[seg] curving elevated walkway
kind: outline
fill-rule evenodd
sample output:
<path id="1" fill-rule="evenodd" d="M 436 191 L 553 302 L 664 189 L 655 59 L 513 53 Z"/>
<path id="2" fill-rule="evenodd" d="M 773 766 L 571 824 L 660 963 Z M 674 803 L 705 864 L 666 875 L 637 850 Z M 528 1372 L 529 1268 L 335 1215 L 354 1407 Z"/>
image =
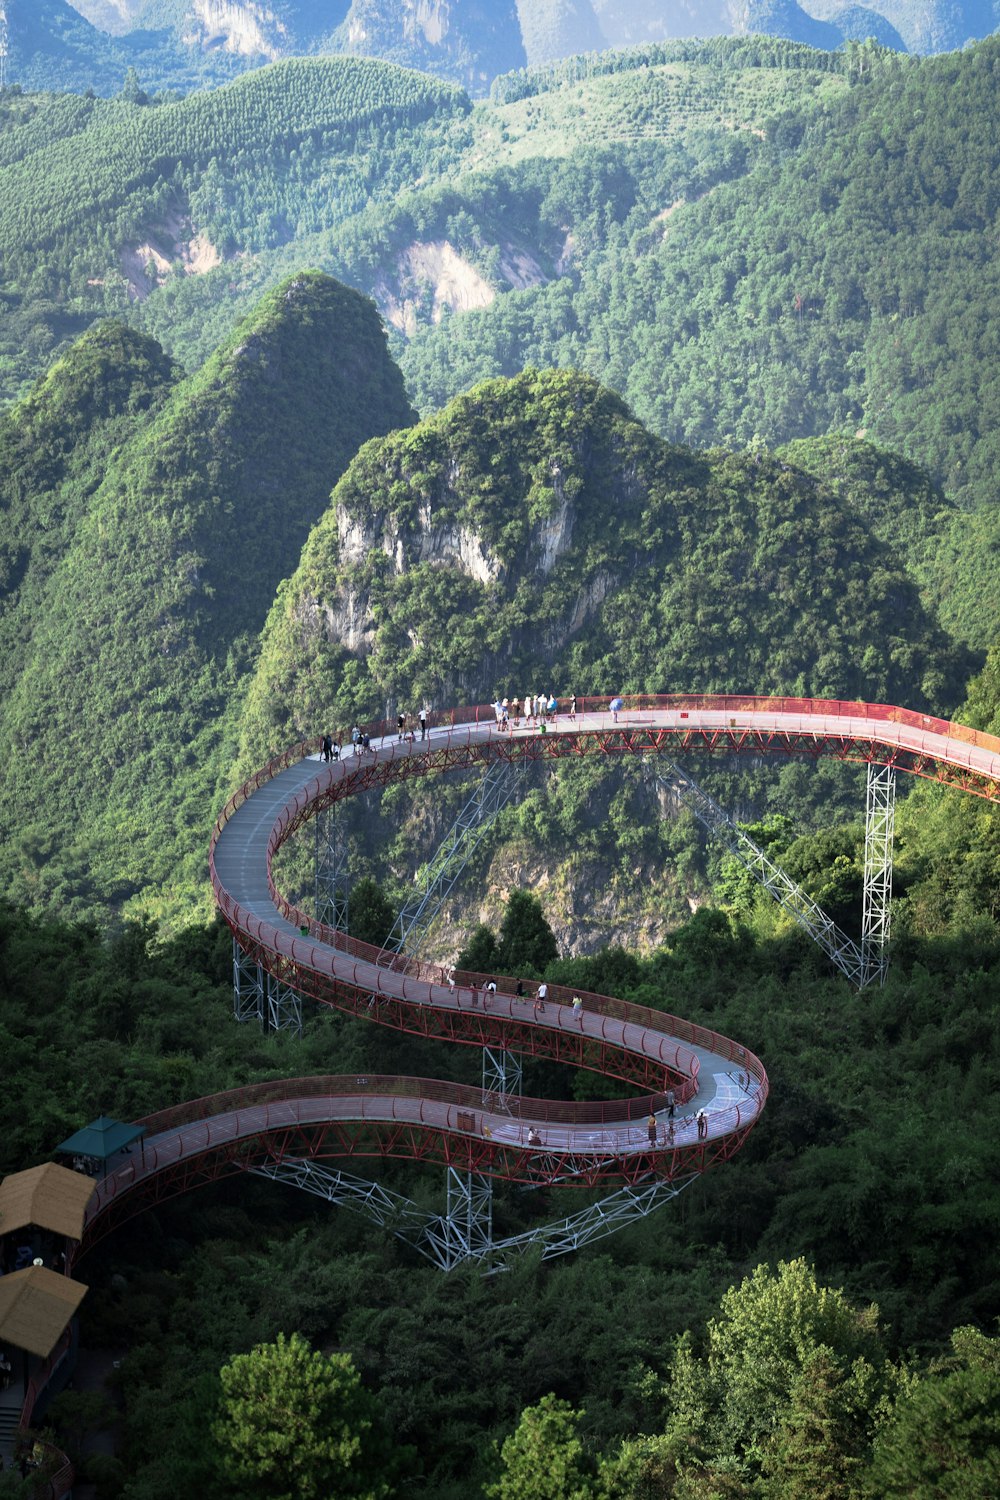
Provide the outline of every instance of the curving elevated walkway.
<path id="1" fill-rule="evenodd" d="M 179 1107 L 148 1119 L 144 1150 L 100 1182 L 87 1239 L 155 1200 L 247 1166 L 283 1160 L 391 1156 L 431 1162 L 519 1182 L 591 1185 L 680 1179 L 734 1154 L 758 1119 L 768 1094 L 767 1076 L 758 1059 L 741 1045 L 681 1019 L 602 996 L 584 995 L 582 1011 L 573 1011 L 570 993 L 551 987 L 545 1008 L 515 994 L 515 979 L 498 979 L 498 992 L 487 1005 L 482 976 L 460 975 L 453 989 L 443 969 L 359 944 L 296 909 L 275 889 L 270 864 L 279 846 L 309 818 L 347 796 L 415 776 L 485 766 L 496 760 L 681 752 L 832 755 L 843 760 L 886 764 L 1000 801 L 1000 740 L 960 726 L 889 706 L 814 700 L 689 696 L 666 699 L 628 699 L 619 714 L 585 700 L 577 717 L 502 732 L 488 708 L 434 716 L 426 741 L 402 740 L 378 726 L 370 750 L 324 766 L 312 741 L 289 750 L 251 778 L 228 802 L 213 833 L 209 867 L 217 902 L 239 945 L 280 981 L 315 1000 L 415 1034 L 527 1053 L 602 1072 L 647 1091 L 625 1102 L 574 1104 L 490 1095 L 455 1084 L 409 1078 L 339 1078 L 285 1081 Z M 658 1119 L 656 1141 L 650 1141 L 646 1121 L 651 1110 Z M 676 1117 L 668 1123 L 666 1090 L 676 1095 Z"/>

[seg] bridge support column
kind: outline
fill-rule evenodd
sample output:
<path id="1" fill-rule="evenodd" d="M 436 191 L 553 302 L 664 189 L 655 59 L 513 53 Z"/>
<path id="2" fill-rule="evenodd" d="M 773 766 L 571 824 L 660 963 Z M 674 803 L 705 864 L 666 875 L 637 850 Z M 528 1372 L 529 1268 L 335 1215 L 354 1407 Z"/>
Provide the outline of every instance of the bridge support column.
<path id="1" fill-rule="evenodd" d="M 384 946 L 381 961 L 390 961 L 395 954 L 405 951 L 409 956 L 420 956 L 429 934 L 451 891 L 482 841 L 491 830 L 504 807 L 515 798 L 522 795 L 527 761 L 523 756 L 517 759 L 496 761 L 487 768 L 436 852 L 419 873 L 410 896 L 401 908 Z"/>
<path id="2" fill-rule="evenodd" d="M 863 962 L 861 988 L 874 983 L 884 984 L 889 962 L 895 793 L 895 769 L 891 766 L 869 763 L 867 772 L 865 861 L 864 868 L 862 948 Z"/>
<path id="3" fill-rule="evenodd" d="M 300 994 L 269 972 L 266 977 L 267 981 L 267 1028 L 272 1031 L 292 1031 L 298 1038 L 302 1037 L 302 1000 Z"/>
<path id="4" fill-rule="evenodd" d="M 263 1028 L 265 1017 L 265 996 L 266 988 L 265 971 L 252 955 L 245 952 L 234 939 L 233 944 L 233 977 L 234 1019 L 241 1023 L 254 1020 Z"/>
<path id="5" fill-rule="evenodd" d="M 483 1054 L 482 1086 L 484 1098 L 488 1095 L 493 1096 L 495 1110 L 510 1114 L 509 1097 L 517 1097 L 521 1095 L 523 1070 L 521 1055 L 505 1049 L 495 1049 L 485 1046 Z"/>
<path id="6" fill-rule="evenodd" d="M 314 909 L 318 921 L 342 931 L 347 931 L 349 903 L 349 868 L 347 842 L 343 814 L 337 803 L 315 817 L 314 880 Z"/>
<path id="7" fill-rule="evenodd" d="M 449 1167 L 447 1178 L 447 1208 L 444 1216 L 429 1222 L 425 1234 L 428 1252 L 444 1270 L 449 1270 L 467 1259 L 480 1259 L 490 1251 L 493 1243 L 493 1192 L 491 1179 Z"/>

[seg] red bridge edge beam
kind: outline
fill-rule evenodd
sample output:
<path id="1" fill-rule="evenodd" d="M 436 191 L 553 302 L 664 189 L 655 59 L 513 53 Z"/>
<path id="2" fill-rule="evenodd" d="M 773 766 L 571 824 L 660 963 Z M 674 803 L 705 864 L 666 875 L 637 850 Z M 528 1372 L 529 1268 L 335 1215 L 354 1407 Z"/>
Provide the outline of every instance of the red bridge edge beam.
<path id="1" fill-rule="evenodd" d="M 148 1118 L 148 1125 L 159 1134 L 147 1138 L 141 1155 L 99 1182 L 78 1255 L 87 1253 L 109 1232 L 147 1208 L 230 1175 L 290 1157 L 315 1161 L 386 1157 L 471 1171 L 528 1185 L 569 1186 L 638 1185 L 654 1176 L 668 1182 L 734 1156 L 757 1118 L 756 1106 L 744 1114 L 739 1105 L 730 1106 L 731 1128 L 709 1140 L 685 1140 L 668 1149 L 644 1149 L 645 1125 L 641 1117 L 629 1128 L 627 1142 L 610 1129 L 603 1151 L 595 1140 L 589 1158 L 575 1159 L 561 1149 L 528 1146 L 526 1126 L 519 1128 L 519 1140 L 494 1140 L 481 1133 L 481 1091 L 419 1080 L 373 1078 L 285 1080 L 198 1101 Z M 552 1125 L 572 1113 L 572 1106 L 537 1100 L 524 1100 L 526 1119 L 548 1118 Z M 449 1091 L 471 1107 L 468 1112 L 435 1099 Z M 424 1085 L 424 1092 L 401 1096 L 389 1091 L 407 1083 Z M 339 1092 L 317 1097 L 316 1087 L 334 1085 Z M 370 1090 L 363 1103 L 356 1094 L 360 1082 Z M 238 1094 L 241 1101 L 238 1109 L 227 1108 Z M 310 1082 L 315 1093 L 310 1097 L 303 1091 Z M 690 1133 L 691 1120 L 677 1124 Z M 617 1100 L 603 1105 L 609 1115 Z"/>
<path id="2" fill-rule="evenodd" d="M 761 1089 L 760 1108 L 766 1093 L 766 1073 L 752 1053 L 713 1032 L 662 1012 L 603 996 L 583 994 L 584 1007 L 602 1015 L 602 1037 L 585 1036 L 568 1024 L 569 988 L 550 986 L 550 1005 L 559 1025 L 532 1025 L 501 1015 L 502 997 L 514 997 L 515 980 L 500 979 L 492 1013 L 473 1007 L 445 1010 L 432 1004 L 429 985 L 445 986 L 447 972 L 440 966 L 388 954 L 336 932 L 287 902 L 274 888 L 269 865 L 277 848 L 323 804 L 360 789 L 435 770 L 453 770 L 484 763 L 507 750 L 507 740 L 449 743 L 429 753 L 339 764 L 337 782 L 331 784 L 330 771 L 317 768 L 317 776 L 278 811 L 268 839 L 269 888 L 277 909 L 307 938 L 280 929 L 241 908 L 217 877 L 212 846 L 211 867 L 217 903 L 242 948 L 284 983 L 320 1001 L 414 1033 L 479 1045 L 505 1045 L 579 1066 L 594 1068 L 640 1086 L 653 1087 L 659 1094 L 673 1086 L 682 1104 L 697 1091 L 698 1058 L 672 1040 L 676 1037 L 726 1057 Z M 637 1054 L 622 1041 L 628 1024 L 658 1033 L 658 1055 Z M 384 975 L 403 975 L 402 996 L 381 992 Z M 242 798 L 232 798 L 216 829 L 215 838 Z M 482 982 L 485 976 L 461 975 L 460 987 Z M 285 754 L 274 765 L 281 771 L 295 758 Z M 268 778 L 260 773 L 247 784 L 248 791 Z M 608 1036 L 610 1024 L 619 1036 Z M 345 966 L 348 956 L 358 963 Z"/>

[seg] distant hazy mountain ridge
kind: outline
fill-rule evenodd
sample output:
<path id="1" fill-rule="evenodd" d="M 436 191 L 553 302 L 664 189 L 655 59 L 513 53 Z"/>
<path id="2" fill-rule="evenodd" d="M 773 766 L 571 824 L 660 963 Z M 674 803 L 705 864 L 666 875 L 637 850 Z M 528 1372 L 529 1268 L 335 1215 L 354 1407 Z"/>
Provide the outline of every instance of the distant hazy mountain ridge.
<path id="1" fill-rule="evenodd" d="M 998 0 L 876 0 L 870 5 L 850 5 L 841 0 L 650 0 L 330 0 L 70 0 L 78 13 L 98 28 L 139 45 L 148 80 L 166 84 L 173 75 L 185 87 L 200 73 L 209 78 L 229 77 L 235 69 L 310 51 L 347 52 L 384 58 L 453 79 L 477 94 L 485 93 L 492 79 L 510 70 L 579 54 L 692 36 L 768 34 L 827 49 L 871 37 L 886 47 L 925 53 L 953 49 L 993 31 L 1000 20 Z M 47 58 L 54 84 L 71 75 L 81 79 L 90 53 L 95 86 L 107 91 L 106 71 L 118 54 L 98 31 L 81 33 L 65 57 L 57 59 L 66 29 L 66 0 L 30 0 L 40 24 L 29 38 L 19 20 L 21 67 L 33 83 Z M 8 8 L 26 7 L 29 0 L 8 0 Z"/>

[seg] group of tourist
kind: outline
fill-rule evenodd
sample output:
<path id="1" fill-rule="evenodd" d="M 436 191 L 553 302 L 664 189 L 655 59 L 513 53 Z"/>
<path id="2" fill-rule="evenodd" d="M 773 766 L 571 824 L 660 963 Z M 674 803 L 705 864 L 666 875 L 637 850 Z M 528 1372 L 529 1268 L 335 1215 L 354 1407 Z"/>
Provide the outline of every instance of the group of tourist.
<path id="1" fill-rule="evenodd" d="M 573 693 L 565 702 L 565 708 L 561 707 L 560 700 L 551 695 L 533 694 L 528 693 L 522 700 L 516 696 L 511 698 L 497 696 L 492 704 L 498 727 L 505 729 L 521 727 L 522 719 L 526 727 L 535 726 L 543 729 L 562 712 L 567 713 L 571 722 L 575 722 L 577 715 L 577 697 Z"/>
<path id="2" fill-rule="evenodd" d="M 574 693 L 561 700 L 552 695 L 529 694 L 522 698 L 495 697 L 492 706 L 498 728 L 505 730 L 522 727 L 538 727 L 542 732 L 562 713 L 574 724 L 577 720 L 577 697 Z M 415 715 L 401 709 L 397 715 L 397 742 L 416 742 L 418 729 L 420 742 L 426 740 L 428 731 L 428 711 L 422 707 Z M 329 732 L 322 735 L 321 758 L 326 763 L 341 759 L 345 752 L 343 734 L 335 739 Z M 350 736 L 352 752 L 356 755 L 371 751 L 370 735 L 354 724 Z M 619 696 L 608 703 L 615 723 L 624 702 Z"/>

